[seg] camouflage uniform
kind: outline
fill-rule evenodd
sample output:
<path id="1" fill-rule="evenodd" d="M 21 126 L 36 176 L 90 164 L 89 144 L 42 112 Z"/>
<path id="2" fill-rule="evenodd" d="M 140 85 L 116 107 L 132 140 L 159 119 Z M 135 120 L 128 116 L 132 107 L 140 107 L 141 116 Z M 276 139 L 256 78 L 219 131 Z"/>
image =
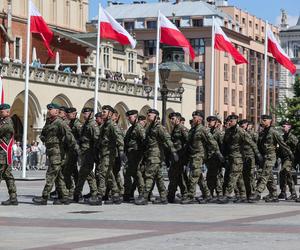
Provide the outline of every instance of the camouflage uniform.
<path id="1" fill-rule="evenodd" d="M 124 177 L 124 184 L 125 190 L 124 195 L 124 199 L 131 198 L 132 194 L 132 182 L 131 177 L 133 180 L 136 184 L 139 194 L 142 195 L 144 188 L 144 182 L 142 176 L 137 174 L 139 170 L 143 155 L 143 150 L 144 146 L 143 144 L 145 137 L 145 131 L 141 124 L 135 123 L 130 127 L 126 133 L 124 140 L 124 147 L 126 155 L 128 160 L 126 166 Z"/>
<path id="2" fill-rule="evenodd" d="M 3 179 L 6 183 L 6 185 L 8 190 L 9 196 L 11 201 L 15 200 L 16 202 L 17 197 L 15 181 L 12 173 L 11 172 L 11 167 L 7 162 L 7 155 L 5 151 L 0 147 L 0 184 Z M 13 123 L 10 117 L 5 117 L 7 118 L 1 118 L 0 121 L 0 139 L 4 141 L 7 144 L 9 144 L 10 139 L 13 137 L 14 131 Z"/>
<path id="3" fill-rule="evenodd" d="M 175 150 L 176 150 L 180 160 L 177 162 L 173 162 L 170 167 L 168 174 L 169 175 L 168 196 L 168 201 L 173 203 L 177 189 L 178 185 L 180 188 L 181 194 L 183 198 L 186 198 L 187 194 L 187 186 L 185 182 L 183 174 L 185 162 L 184 161 L 185 156 L 184 155 L 184 148 L 187 141 L 188 136 L 188 132 L 186 128 L 181 124 L 180 123 L 176 125 L 175 125 L 172 131 L 171 135 L 171 139 L 174 145 Z"/>

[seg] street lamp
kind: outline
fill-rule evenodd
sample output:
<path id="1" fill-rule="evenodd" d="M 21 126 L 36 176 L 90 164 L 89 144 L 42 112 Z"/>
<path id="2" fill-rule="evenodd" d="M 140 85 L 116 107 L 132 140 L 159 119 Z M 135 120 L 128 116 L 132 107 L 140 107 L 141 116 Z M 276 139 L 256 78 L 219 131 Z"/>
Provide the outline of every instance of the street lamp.
<path id="1" fill-rule="evenodd" d="M 159 70 L 160 76 L 162 83 L 162 87 L 160 90 L 162 101 L 162 125 L 165 126 L 166 124 L 166 105 L 168 97 L 168 91 L 169 93 L 166 83 L 170 73 L 170 69 L 167 67 L 161 67 Z"/>

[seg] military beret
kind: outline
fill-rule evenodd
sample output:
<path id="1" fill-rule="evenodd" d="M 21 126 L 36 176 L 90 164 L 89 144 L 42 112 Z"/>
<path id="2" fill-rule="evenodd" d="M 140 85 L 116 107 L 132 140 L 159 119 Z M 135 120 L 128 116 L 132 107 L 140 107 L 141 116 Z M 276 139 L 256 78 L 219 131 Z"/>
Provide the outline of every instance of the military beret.
<path id="1" fill-rule="evenodd" d="M 202 112 L 203 111 L 197 110 L 193 112 L 192 115 L 193 116 L 199 116 L 203 118 L 204 118 L 204 113 Z"/>
<path id="2" fill-rule="evenodd" d="M 71 108 L 67 108 L 66 113 L 72 113 L 77 111 L 77 109 L 73 107 L 69 107 Z"/>
<path id="3" fill-rule="evenodd" d="M 147 119 L 146 118 L 144 115 L 139 115 L 138 118 L 139 121 L 143 121 Z"/>
<path id="4" fill-rule="evenodd" d="M 102 110 L 106 110 L 110 111 L 114 113 L 115 111 L 115 110 L 112 106 L 108 105 L 104 105 L 103 107 L 102 105 Z"/>
<path id="5" fill-rule="evenodd" d="M 54 109 L 58 109 L 61 107 L 56 103 L 51 103 L 47 105 L 47 109 L 49 110 Z"/>
<path id="6" fill-rule="evenodd" d="M 240 126 L 244 124 L 249 123 L 247 119 L 244 119 L 240 120 L 238 124 L 240 125 Z"/>
<path id="7" fill-rule="evenodd" d="M 262 116 L 261 114 L 261 119 L 264 120 L 272 120 L 272 116 L 267 114 L 263 114 Z"/>
<path id="8" fill-rule="evenodd" d="M 178 112 L 171 112 L 169 115 L 169 119 L 173 118 L 171 117 L 176 117 L 180 118 L 181 116 L 182 115 Z"/>
<path id="9" fill-rule="evenodd" d="M 217 116 L 208 116 L 206 120 L 207 120 L 207 122 L 213 121 L 217 121 L 218 120 Z"/>
<path id="10" fill-rule="evenodd" d="M 282 127 L 284 125 L 292 125 L 290 121 L 286 120 L 283 120 L 281 123 Z"/>
<path id="11" fill-rule="evenodd" d="M 186 118 L 182 117 L 181 116 L 180 121 L 185 121 L 185 119 Z"/>
<path id="12" fill-rule="evenodd" d="M 149 109 L 147 113 L 148 114 L 152 113 L 158 115 L 159 117 L 159 111 L 155 109 Z"/>
<path id="13" fill-rule="evenodd" d="M 126 112 L 126 116 L 128 116 L 138 114 L 138 110 L 130 110 Z"/>
<path id="14" fill-rule="evenodd" d="M 11 108 L 11 106 L 9 104 L 5 103 L 0 105 L 0 110 L 6 110 Z"/>
<path id="15" fill-rule="evenodd" d="M 66 112 L 67 112 L 68 108 L 69 107 L 64 106 L 60 106 L 59 109 L 60 110 Z"/>
<path id="16" fill-rule="evenodd" d="M 230 114 L 227 118 L 227 121 L 232 120 L 238 120 L 238 116 L 233 114 L 231 116 Z"/>
<path id="17" fill-rule="evenodd" d="M 98 112 L 95 114 L 95 118 L 100 117 L 101 117 L 102 113 L 100 112 Z"/>
<path id="18" fill-rule="evenodd" d="M 83 113 L 88 112 L 93 112 L 93 108 L 88 107 L 84 107 L 81 112 Z"/>

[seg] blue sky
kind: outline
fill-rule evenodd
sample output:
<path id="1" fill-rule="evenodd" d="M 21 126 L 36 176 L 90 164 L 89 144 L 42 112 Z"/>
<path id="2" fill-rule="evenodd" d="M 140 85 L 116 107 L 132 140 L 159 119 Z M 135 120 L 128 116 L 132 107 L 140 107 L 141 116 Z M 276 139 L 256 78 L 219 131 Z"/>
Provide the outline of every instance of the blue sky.
<path id="1" fill-rule="evenodd" d="M 283 8 L 287 11 L 290 25 L 294 25 L 297 21 L 298 17 L 300 13 L 300 0 L 229 0 L 229 4 L 240 8 L 246 10 L 250 13 L 267 20 L 271 23 L 276 24 L 280 23 L 280 9 Z M 97 8 L 99 1 L 104 6 L 106 6 L 107 1 L 89 0 L 89 17 L 90 19 L 97 16 Z M 119 0 L 119 2 L 129 3 L 134 0 Z M 148 2 L 157 2 L 157 0 L 145 0 Z"/>

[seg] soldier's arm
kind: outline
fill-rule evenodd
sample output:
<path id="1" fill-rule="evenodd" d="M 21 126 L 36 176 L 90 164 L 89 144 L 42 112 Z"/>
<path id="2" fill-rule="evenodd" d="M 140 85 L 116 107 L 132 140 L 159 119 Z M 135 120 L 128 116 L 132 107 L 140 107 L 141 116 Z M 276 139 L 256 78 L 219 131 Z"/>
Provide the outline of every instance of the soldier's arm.
<path id="1" fill-rule="evenodd" d="M 244 131 L 242 131 L 242 135 L 243 141 L 244 143 L 249 145 L 252 149 L 255 155 L 258 155 L 259 153 L 259 151 L 257 145 L 253 140 L 249 134 L 250 133 L 248 133 Z"/>
<path id="2" fill-rule="evenodd" d="M 289 147 L 284 141 L 282 137 L 278 132 L 274 131 L 273 133 L 273 137 L 275 141 L 283 151 L 285 151 L 292 159 L 294 156 L 290 148 Z"/>
<path id="3" fill-rule="evenodd" d="M 174 147 L 173 142 L 172 142 L 170 134 L 161 126 L 159 126 L 158 131 L 158 137 L 160 141 L 164 146 L 166 148 L 170 151 L 170 152 L 175 153 L 176 151 Z"/>
<path id="4" fill-rule="evenodd" d="M 213 137 L 211 133 L 204 129 L 203 128 L 201 135 L 205 143 L 207 143 L 208 147 L 212 150 L 212 152 L 219 154 L 220 154 L 220 150 L 217 142 Z"/>
<path id="5" fill-rule="evenodd" d="M 65 124 L 67 123 L 61 122 L 60 124 L 61 128 L 61 132 L 62 138 L 64 141 L 65 144 L 66 142 L 67 147 L 72 149 L 77 150 L 78 145 L 77 144 L 75 139 L 72 133 L 70 128 Z"/>
<path id="6" fill-rule="evenodd" d="M 116 145 L 120 153 L 120 154 L 124 152 L 124 137 L 123 133 L 120 129 L 116 124 L 112 125 L 111 128 L 112 135 L 116 140 Z"/>

